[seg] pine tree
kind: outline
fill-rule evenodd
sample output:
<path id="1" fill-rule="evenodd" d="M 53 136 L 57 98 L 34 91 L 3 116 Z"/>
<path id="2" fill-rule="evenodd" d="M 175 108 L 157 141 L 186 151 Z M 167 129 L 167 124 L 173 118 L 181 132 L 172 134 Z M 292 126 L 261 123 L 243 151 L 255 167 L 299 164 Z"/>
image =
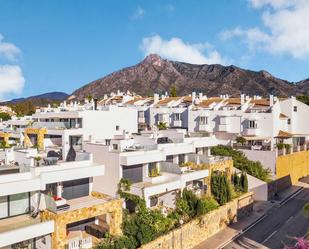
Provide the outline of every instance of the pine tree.
<path id="1" fill-rule="evenodd" d="M 248 179 L 246 173 L 242 172 L 241 177 L 241 181 L 242 191 L 244 192 L 248 192 Z"/>
<path id="2" fill-rule="evenodd" d="M 171 88 L 170 92 L 170 96 L 173 97 L 177 97 L 177 91 L 175 86 L 173 85 Z"/>

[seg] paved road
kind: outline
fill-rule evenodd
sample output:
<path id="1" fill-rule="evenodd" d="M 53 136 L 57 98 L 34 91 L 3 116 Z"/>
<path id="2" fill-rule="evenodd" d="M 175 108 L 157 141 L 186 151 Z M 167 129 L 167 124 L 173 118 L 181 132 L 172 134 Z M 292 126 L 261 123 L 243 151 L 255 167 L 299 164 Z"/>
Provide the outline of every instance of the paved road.
<path id="1" fill-rule="evenodd" d="M 295 241 L 290 237 L 300 237 L 305 235 L 309 227 L 309 219 L 304 217 L 302 210 L 305 203 L 309 201 L 309 189 L 307 187 L 281 207 L 278 205 L 269 211 L 269 216 L 238 238 L 223 248 L 228 249 L 235 249 L 246 248 L 250 249 L 261 248 L 281 249 L 286 245 L 292 245 Z"/>

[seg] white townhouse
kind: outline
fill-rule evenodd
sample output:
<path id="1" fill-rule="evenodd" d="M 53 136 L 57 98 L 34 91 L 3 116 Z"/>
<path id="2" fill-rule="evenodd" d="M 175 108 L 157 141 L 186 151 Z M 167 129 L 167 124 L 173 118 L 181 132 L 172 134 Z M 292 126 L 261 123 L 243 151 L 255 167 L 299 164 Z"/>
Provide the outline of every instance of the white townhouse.
<path id="1" fill-rule="evenodd" d="M 120 216 L 113 214 L 121 212 L 122 201 L 117 205 L 117 200 L 106 195 L 100 196 L 94 187 L 94 178 L 105 174 L 104 164 L 94 163 L 91 153 L 83 152 L 77 152 L 70 156 L 70 160 L 63 160 L 55 154 L 51 156 L 45 151 L 38 152 L 35 148 L 12 148 L 0 150 L 1 161 L 0 168 L 0 248 L 25 248 L 58 249 L 70 248 L 74 249 L 83 248 L 93 248 L 93 237 L 97 234 L 90 232 L 96 230 L 119 234 L 121 221 L 113 219 Z"/>
<path id="2" fill-rule="evenodd" d="M 63 158 L 66 158 L 71 147 L 73 147 L 75 151 L 83 151 L 83 142 L 91 140 L 95 137 L 97 139 L 106 139 L 111 138 L 115 135 L 122 134 L 124 130 L 134 133 L 137 133 L 137 110 L 134 108 L 127 108 L 115 106 L 100 106 L 95 102 L 93 101 L 85 105 L 79 105 L 76 103 L 69 105 L 63 104 L 57 108 L 52 108 L 48 107 L 39 109 L 33 116 L 34 121 L 30 127 L 40 130 L 45 128 L 43 149 L 58 150 L 61 146 Z M 34 135 L 32 130 L 30 133 L 29 138 L 32 144 L 37 144 L 38 136 Z"/>
<path id="3" fill-rule="evenodd" d="M 185 188 L 190 188 L 201 194 L 205 192 L 207 187 L 204 183 L 204 179 L 209 176 L 209 169 L 195 170 L 191 169 L 185 166 L 185 162 L 206 163 L 212 163 L 219 159 L 210 155 L 210 147 L 214 146 L 225 141 L 219 141 L 213 137 L 195 137 L 194 133 L 189 137 L 184 130 L 166 130 L 164 131 L 145 132 L 139 135 L 132 135 L 125 133 L 121 136 L 116 136 L 112 139 L 108 140 L 96 141 L 85 144 L 85 149 L 93 154 L 95 162 L 104 164 L 106 168 L 104 176 L 95 177 L 95 187 L 99 190 L 107 193 L 112 196 L 116 196 L 119 182 L 122 178 L 128 179 L 133 183 L 130 192 L 145 199 L 147 207 L 152 207 L 162 204 L 165 206 L 174 207 L 177 192 Z"/>

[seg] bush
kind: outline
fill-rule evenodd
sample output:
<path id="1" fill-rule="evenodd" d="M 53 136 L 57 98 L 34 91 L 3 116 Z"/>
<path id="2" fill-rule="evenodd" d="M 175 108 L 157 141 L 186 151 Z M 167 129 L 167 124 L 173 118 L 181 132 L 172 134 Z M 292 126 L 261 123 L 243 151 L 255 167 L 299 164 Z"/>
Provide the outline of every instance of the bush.
<path id="1" fill-rule="evenodd" d="M 11 120 L 11 117 L 8 113 L 4 112 L 0 112 L 0 120 L 5 121 L 9 120 L 10 118 Z"/>
<path id="2" fill-rule="evenodd" d="M 159 122 L 157 126 L 159 130 L 166 130 L 167 128 L 167 123 L 163 122 Z"/>
<path id="3" fill-rule="evenodd" d="M 228 180 L 226 175 L 220 172 L 218 173 L 212 173 L 211 178 L 211 190 L 213 195 L 217 202 L 221 205 L 223 205 L 228 202 L 232 199 L 232 193 L 229 181 Z"/>
<path id="4" fill-rule="evenodd" d="M 217 208 L 219 205 L 215 199 L 211 197 L 207 197 L 205 198 L 199 199 L 197 205 L 197 215 L 203 215 Z"/>
<path id="5" fill-rule="evenodd" d="M 290 144 L 280 143 L 278 143 L 277 146 L 278 149 L 281 150 L 284 148 L 287 150 L 289 150 L 291 148 Z"/>
<path id="6" fill-rule="evenodd" d="M 120 237 L 113 237 L 105 239 L 105 240 L 94 248 L 99 249 L 134 249 L 136 248 L 136 244 L 134 243 L 134 239 L 130 238 L 126 236 L 122 236 Z"/>
<path id="7" fill-rule="evenodd" d="M 270 171 L 268 169 L 264 169 L 262 165 L 259 161 L 252 161 L 247 158 L 244 154 L 243 152 L 235 150 L 232 147 L 228 146 L 219 145 L 211 149 L 211 153 L 214 155 L 227 156 L 232 157 L 234 163 L 234 167 L 251 175 L 263 181 L 267 182 L 271 181 L 270 175 Z"/>
<path id="8" fill-rule="evenodd" d="M 240 176 L 236 173 L 232 174 L 231 180 L 234 186 L 235 190 L 235 191 L 240 192 L 244 192 L 244 193 L 248 192 L 248 183 L 247 174 L 244 172 L 242 172 Z"/>
<path id="9" fill-rule="evenodd" d="M 246 143 L 246 139 L 243 137 L 239 136 L 236 138 L 236 142 L 243 145 L 244 144 Z"/>

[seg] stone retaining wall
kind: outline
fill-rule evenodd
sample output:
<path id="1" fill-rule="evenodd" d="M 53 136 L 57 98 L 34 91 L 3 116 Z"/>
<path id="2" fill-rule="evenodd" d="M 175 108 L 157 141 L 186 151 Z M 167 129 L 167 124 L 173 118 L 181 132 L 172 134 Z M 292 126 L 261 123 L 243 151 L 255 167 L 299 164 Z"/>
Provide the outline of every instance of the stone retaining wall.
<path id="1" fill-rule="evenodd" d="M 192 248 L 196 246 L 206 239 L 215 234 L 224 228 L 229 224 L 233 222 L 237 221 L 238 218 L 248 215 L 252 212 L 253 208 L 253 193 L 247 193 L 236 199 L 201 217 L 195 219 L 183 225 L 181 228 L 175 229 L 167 234 L 158 238 L 155 240 L 143 246 L 139 249 L 188 249 Z"/>

